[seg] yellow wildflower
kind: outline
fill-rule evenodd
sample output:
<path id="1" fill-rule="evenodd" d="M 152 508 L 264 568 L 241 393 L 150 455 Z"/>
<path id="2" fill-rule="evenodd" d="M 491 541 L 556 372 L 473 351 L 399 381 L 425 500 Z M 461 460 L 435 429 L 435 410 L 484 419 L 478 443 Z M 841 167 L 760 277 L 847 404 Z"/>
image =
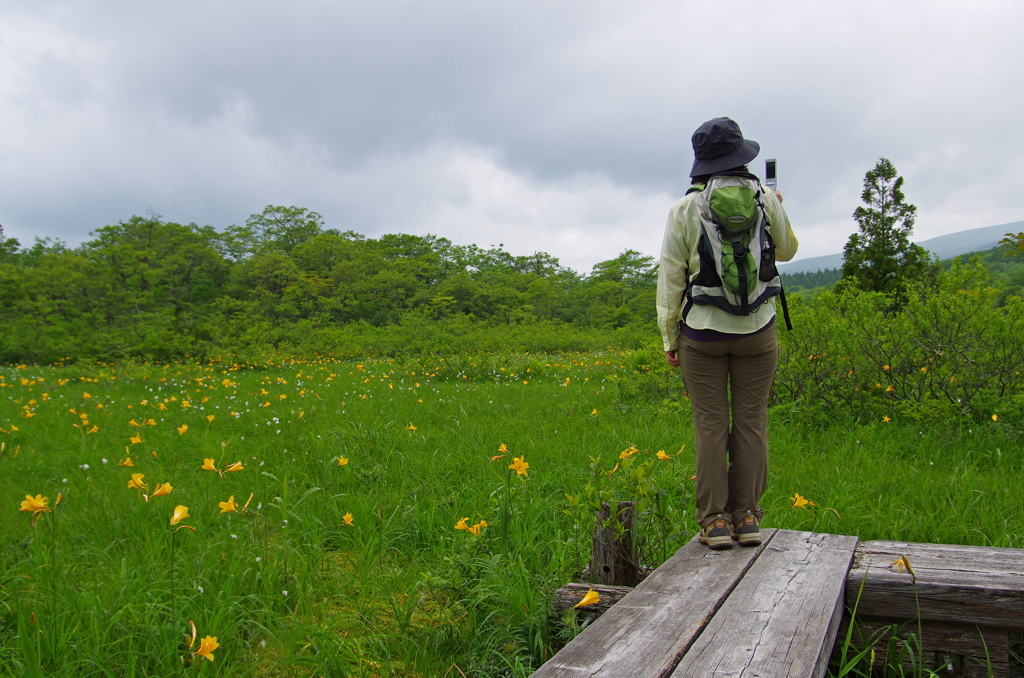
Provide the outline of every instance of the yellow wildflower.
<path id="1" fill-rule="evenodd" d="M 175 508 L 172 516 L 170 520 L 170 525 L 177 525 L 180 521 L 185 519 L 189 517 L 188 511 L 188 507 L 181 505 L 175 506 Z"/>
<path id="2" fill-rule="evenodd" d="M 208 470 L 217 471 L 215 464 L 214 458 L 204 458 L 204 463 L 201 467 L 201 470 Z"/>
<path id="3" fill-rule="evenodd" d="M 454 527 L 454 529 L 459 530 L 468 530 L 469 528 L 467 522 L 469 517 L 465 517 L 460 519 Z"/>
<path id="4" fill-rule="evenodd" d="M 902 573 L 905 571 L 912 575 L 914 583 L 916 583 L 916 574 L 912 569 L 908 556 L 903 555 L 889 565 L 895 569 L 897 573 Z"/>
<path id="5" fill-rule="evenodd" d="M 182 435 L 188 431 L 188 425 L 186 424 L 181 425 L 183 426 L 177 427 L 176 431 L 177 430 L 180 436 L 181 435 Z"/>
<path id="6" fill-rule="evenodd" d="M 230 496 L 228 501 L 224 502 L 219 502 L 218 504 L 221 510 L 220 513 L 237 512 L 237 505 L 234 500 L 234 495 Z"/>
<path id="7" fill-rule="evenodd" d="M 53 511 L 47 506 L 48 498 L 39 494 L 34 498 L 30 495 L 26 495 L 25 499 L 21 504 L 19 510 L 32 513 L 33 522 L 39 518 L 42 513 Z"/>
<path id="8" fill-rule="evenodd" d="M 148 489 L 148 485 L 144 480 L 144 474 L 140 473 L 134 473 L 126 486 L 131 489 L 136 489 L 140 491 Z"/>
<path id="9" fill-rule="evenodd" d="M 810 502 L 806 498 L 802 496 L 798 493 L 795 493 L 795 496 L 789 498 L 793 503 L 792 508 L 801 507 L 806 507 Z"/>
<path id="10" fill-rule="evenodd" d="M 213 651 L 220 647 L 216 637 L 208 636 L 200 640 L 200 647 L 195 653 L 195 655 L 200 656 L 212 662 L 214 659 Z"/>
<path id="11" fill-rule="evenodd" d="M 151 497 L 153 498 L 170 494 L 173 488 L 169 483 L 158 483 L 155 487 L 153 493 Z"/>
<path id="12" fill-rule="evenodd" d="M 417 427 L 416 427 L 410 422 L 406 428 L 405 430 L 413 431 L 417 430 Z"/>
<path id="13" fill-rule="evenodd" d="M 139 434 L 136 435 L 131 437 L 130 440 L 132 445 L 137 444 L 143 443 L 144 442 L 140 432 Z"/>
<path id="14" fill-rule="evenodd" d="M 343 525 L 349 526 L 353 525 L 353 517 L 350 512 L 346 512 L 343 516 Z"/>
<path id="15" fill-rule="evenodd" d="M 575 608 L 579 608 L 591 605 L 600 602 L 599 594 L 591 588 L 590 588 L 581 601 L 574 606 Z"/>
<path id="16" fill-rule="evenodd" d="M 348 464 L 349 463 L 349 459 L 348 458 L 343 456 L 344 455 L 339 455 L 338 459 L 337 461 L 339 466 L 344 466 Z"/>
<path id="17" fill-rule="evenodd" d="M 134 465 L 129 455 L 124 460 L 119 463 L 119 466 L 128 467 L 133 467 Z"/>
<path id="18" fill-rule="evenodd" d="M 528 469 L 530 468 L 529 464 L 525 460 L 525 455 L 518 457 L 514 457 L 513 462 L 508 468 L 516 471 L 517 475 L 528 476 Z"/>
<path id="19" fill-rule="evenodd" d="M 659 460 L 667 460 L 671 459 L 670 455 L 669 455 L 663 450 L 659 450 L 656 455 Z"/>
<path id="20" fill-rule="evenodd" d="M 237 461 L 224 468 L 224 473 L 230 472 L 242 471 L 244 468 L 241 461 Z"/>

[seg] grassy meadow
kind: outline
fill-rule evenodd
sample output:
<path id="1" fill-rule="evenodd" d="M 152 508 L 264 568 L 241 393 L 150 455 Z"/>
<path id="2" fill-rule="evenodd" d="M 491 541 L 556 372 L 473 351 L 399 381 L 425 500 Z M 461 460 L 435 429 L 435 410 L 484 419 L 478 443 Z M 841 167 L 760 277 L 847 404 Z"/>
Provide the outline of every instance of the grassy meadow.
<path id="1" fill-rule="evenodd" d="M 680 382 L 660 365 L 659 352 L 600 351 L 562 354 L 496 353 L 393 359 L 319 357 L 167 364 L 0 366 L 0 676 L 527 676 L 579 630 L 576 618 L 551 618 L 551 591 L 585 575 L 595 505 L 606 499 L 637 499 L 640 552 L 646 565 L 657 565 L 694 534 L 692 423 Z M 852 534 L 863 538 L 1024 547 L 1024 455 L 1018 430 L 997 419 L 926 426 L 896 414 L 868 423 L 823 421 L 780 402 L 771 415 L 771 476 L 764 525 Z"/>

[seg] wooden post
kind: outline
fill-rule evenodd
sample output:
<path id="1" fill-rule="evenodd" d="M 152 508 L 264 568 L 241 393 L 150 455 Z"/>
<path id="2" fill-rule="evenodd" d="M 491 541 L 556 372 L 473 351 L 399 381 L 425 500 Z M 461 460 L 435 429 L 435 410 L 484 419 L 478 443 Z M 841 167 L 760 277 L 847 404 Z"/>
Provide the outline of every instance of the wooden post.
<path id="1" fill-rule="evenodd" d="M 602 503 L 601 509 L 596 512 L 596 523 L 593 535 L 592 556 L 590 564 L 590 580 L 596 583 L 613 586 L 636 586 L 640 581 L 640 570 L 635 558 L 633 535 L 635 524 L 635 502 L 616 502 L 616 517 L 612 521 L 609 503 Z"/>

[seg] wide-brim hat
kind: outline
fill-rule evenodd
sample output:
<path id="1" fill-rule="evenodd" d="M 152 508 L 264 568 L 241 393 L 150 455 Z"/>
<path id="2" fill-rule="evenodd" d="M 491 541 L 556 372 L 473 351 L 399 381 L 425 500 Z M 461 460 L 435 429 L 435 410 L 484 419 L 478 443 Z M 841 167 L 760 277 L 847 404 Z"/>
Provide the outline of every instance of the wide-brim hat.
<path id="1" fill-rule="evenodd" d="M 728 117 L 720 117 L 705 122 L 693 133 L 692 140 L 695 159 L 690 173 L 690 177 L 712 174 L 748 164 L 758 155 L 760 148 L 757 142 L 745 139 L 737 123 Z"/>

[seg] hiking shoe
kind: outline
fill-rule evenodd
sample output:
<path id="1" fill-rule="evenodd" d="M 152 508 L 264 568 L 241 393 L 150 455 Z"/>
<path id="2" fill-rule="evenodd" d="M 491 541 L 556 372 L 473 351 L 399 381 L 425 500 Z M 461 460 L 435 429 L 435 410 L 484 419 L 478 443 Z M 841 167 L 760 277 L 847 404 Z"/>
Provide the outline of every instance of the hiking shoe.
<path id="1" fill-rule="evenodd" d="M 747 515 L 731 527 L 731 539 L 738 541 L 740 546 L 757 546 L 762 543 L 759 528 L 759 522 L 756 516 L 748 511 Z"/>
<path id="2" fill-rule="evenodd" d="M 711 549 L 719 550 L 732 548 L 731 524 L 721 518 L 717 518 L 702 529 L 699 534 L 699 542 L 706 545 Z"/>

